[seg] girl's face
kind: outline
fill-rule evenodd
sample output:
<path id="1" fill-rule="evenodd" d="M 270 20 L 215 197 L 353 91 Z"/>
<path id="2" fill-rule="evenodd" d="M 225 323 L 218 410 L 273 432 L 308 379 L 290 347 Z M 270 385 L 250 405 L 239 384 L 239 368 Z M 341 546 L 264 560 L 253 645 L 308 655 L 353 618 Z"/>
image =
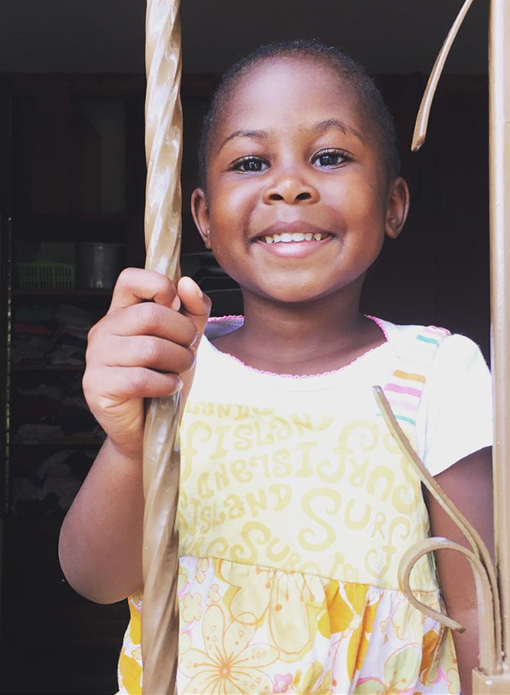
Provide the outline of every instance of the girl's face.
<path id="1" fill-rule="evenodd" d="M 403 180 L 388 181 L 377 133 L 364 113 L 352 88 L 345 84 L 333 70 L 311 59 L 285 58 L 261 63 L 240 80 L 225 106 L 210 143 L 207 172 L 207 194 L 198 188 L 193 195 L 194 217 L 205 242 L 225 271 L 239 283 L 245 293 L 252 293 L 280 303 L 303 303 L 323 298 L 350 288 L 359 293 L 366 272 L 378 256 L 385 236 L 396 237 L 404 224 L 408 206 L 407 186 Z"/>

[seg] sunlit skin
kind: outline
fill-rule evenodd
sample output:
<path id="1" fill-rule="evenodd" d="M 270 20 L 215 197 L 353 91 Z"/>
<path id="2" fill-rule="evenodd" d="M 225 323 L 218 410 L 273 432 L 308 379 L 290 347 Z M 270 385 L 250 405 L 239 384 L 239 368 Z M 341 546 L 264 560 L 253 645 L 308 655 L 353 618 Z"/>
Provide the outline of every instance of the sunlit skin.
<path id="1" fill-rule="evenodd" d="M 343 366 L 384 340 L 379 328 L 359 314 L 360 295 L 365 274 L 380 253 L 385 235 L 395 240 L 405 223 L 409 202 L 408 189 L 404 179 L 389 180 L 378 135 L 360 105 L 357 95 L 330 67 L 309 58 L 287 58 L 262 62 L 245 75 L 236 87 L 213 134 L 209 149 L 206 192 L 199 189 L 193 195 L 194 217 L 207 247 L 212 249 L 219 263 L 242 287 L 245 309 L 245 327 L 216 341 L 217 346 L 257 368 L 295 374 L 318 373 Z M 287 244 L 266 244 L 262 238 L 277 231 L 325 233 L 325 239 Z"/>

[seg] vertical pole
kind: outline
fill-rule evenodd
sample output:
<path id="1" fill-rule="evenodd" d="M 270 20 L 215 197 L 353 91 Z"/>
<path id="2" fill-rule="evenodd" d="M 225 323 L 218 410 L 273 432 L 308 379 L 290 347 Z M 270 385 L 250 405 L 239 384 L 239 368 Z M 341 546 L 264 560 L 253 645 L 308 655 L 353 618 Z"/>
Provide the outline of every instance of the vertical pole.
<path id="1" fill-rule="evenodd" d="M 510 649 L 510 361 L 509 357 L 510 345 L 510 41 L 510 0 L 491 0 L 490 15 L 489 60 L 490 125 L 489 139 L 490 161 L 490 206 L 492 366 L 494 415 L 494 446 L 493 450 L 494 470 L 495 538 L 501 609 L 503 668 L 500 673 L 484 673 L 477 669 L 473 671 L 473 695 L 507 695 L 510 691 L 509 653 Z"/>
<path id="2" fill-rule="evenodd" d="M 169 398 L 151 400 L 147 410 L 144 449 L 144 482 L 145 504 L 143 550 L 144 600 L 142 617 L 143 695 L 172 695 L 176 690 L 179 622 L 177 604 L 178 552 L 178 536 L 175 525 L 178 499 L 180 458 L 178 439 L 179 400 L 178 395 Z M 146 148 L 148 171 L 145 223 L 147 254 L 146 267 L 168 275 L 173 281 L 178 278 L 181 229 L 181 203 L 180 170 L 182 154 L 182 114 L 180 100 L 181 62 L 181 40 L 179 20 L 179 0 L 147 0 L 146 52 L 147 72 L 146 129 Z"/>
<path id="3" fill-rule="evenodd" d="M 495 409 L 494 470 L 496 550 L 502 609 L 503 648 L 507 659 L 510 646 L 510 40 L 510 0 L 491 0 L 489 78 L 490 96 L 490 172 L 491 204 L 490 223 L 491 229 L 492 361 L 494 403 Z"/>

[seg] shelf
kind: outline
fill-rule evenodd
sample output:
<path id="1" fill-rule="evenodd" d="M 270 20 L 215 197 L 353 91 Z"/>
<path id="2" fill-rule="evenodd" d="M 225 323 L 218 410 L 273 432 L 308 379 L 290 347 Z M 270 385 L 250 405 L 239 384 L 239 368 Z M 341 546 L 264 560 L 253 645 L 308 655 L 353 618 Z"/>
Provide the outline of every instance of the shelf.
<path id="1" fill-rule="evenodd" d="M 24 290 L 16 289 L 12 291 L 12 296 L 27 297 L 111 297 L 113 290 L 100 289 L 82 290 L 65 290 L 61 289 L 49 290 Z"/>
<path id="2" fill-rule="evenodd" d="M 12 366 L 12 372 L 42 372 L 46 371 L 55 372 L 66 372 L 70 371 L 75 372 L 81 372 L 85 370 L 85 365 L 47 365 L 35 366 Z"/>
<path id="3" fill-rule="evenodd" d="M 105 440 L 100 439 L 87 441 L 82 441 L 63 438 L 53 439 L 40 442 L 14 442 L 10 445 L 13 447 L 63 447 L 68 448 L 91 447 L 101 447 Z"/>
<path id="4" fill-rule="evenodd" d="M 24 223 L 35 223 L 39 222 L 44 223 L 48 222 L 57 223 L 95 223 L 129 223 L 135 220 L 143 219 L 143 211 L 136 213 L 120 212 L 116 213 L 100 212 L 67 212 L 51 214 L 38 213 L 32 214 L 27 214 L 16 210 L 13 214 L 13 221 Z"/>

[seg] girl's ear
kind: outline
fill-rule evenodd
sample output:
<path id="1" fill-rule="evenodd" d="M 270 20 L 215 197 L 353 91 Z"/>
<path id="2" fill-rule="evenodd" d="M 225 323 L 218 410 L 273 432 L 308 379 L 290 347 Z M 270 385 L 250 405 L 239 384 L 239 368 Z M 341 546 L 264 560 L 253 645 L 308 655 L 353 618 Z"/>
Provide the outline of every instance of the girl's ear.
<path id="1" fill-rule="evenodd" d="M 211 249 L 210 236 L 210 218 L 206 200 L 206 196 L 204 190 L 200 188 L 196 188 L 193 192 L 191 200 L 191 208 L 194 221 L 207 249 Z"/>
<path id="2" fill-rule="evenodd" d="M 408 215 L 410 204 L 410 195 L 407 183 L 402 177 L 398 177 L 393 182 L 390 189 L 386 217 L 386 223 L 385 230 L 388 237 L 396 239 L 402 231 Z"/>

